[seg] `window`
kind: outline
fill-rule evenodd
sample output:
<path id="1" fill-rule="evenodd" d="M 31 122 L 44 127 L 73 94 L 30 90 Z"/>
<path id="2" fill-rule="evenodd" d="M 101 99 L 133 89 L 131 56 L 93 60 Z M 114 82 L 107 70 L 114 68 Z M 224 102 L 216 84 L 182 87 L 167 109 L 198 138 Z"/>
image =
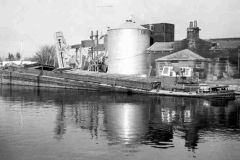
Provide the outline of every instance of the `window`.
<path id="1" fill-rule="evenodd" d="M 170 76 L 173 76 L 173 70 L 174 69 L 170 68 Z"/>
<path id="2" fill-rule="evenodd" d="M 201 62 L 196 62 L 196 68 L 201 68 Z"/>
<path id="3" fill-rule="evenodd" d="M 185 72 L 185 76 L 189 76 L 190 74 L 190 69 L 187 69 L 186 67 Z"/>
<path id="4" fill-rule="evenodd" d="M 166 74 L 167 76 L 168 72 L 168 68 L 164 68 L 163 73 L 164 74 Z"/>
<path id="5" fill-rule="evenodd" d="M 158 65 L 158 67 L 160 75 L 161 75 L 163 68 L 163 67 L 165 64 L 165 62 L 159 62 Z"/>
<path id="6" fill-rule="evenodd" d="M 191 68 L 187 67 L 181 67 L 181 70 L 182 76 L 186 77 L 190 77 L 191 76 L 191 72 L 192 72 Z"/>

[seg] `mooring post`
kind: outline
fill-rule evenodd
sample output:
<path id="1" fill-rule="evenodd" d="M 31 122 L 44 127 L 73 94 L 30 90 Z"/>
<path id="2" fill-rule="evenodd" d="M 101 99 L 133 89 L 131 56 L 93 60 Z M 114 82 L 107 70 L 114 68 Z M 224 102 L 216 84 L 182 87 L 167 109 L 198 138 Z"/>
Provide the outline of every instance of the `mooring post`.
<path id="1" fill-rule="evenodd" d="M 43 65 L 41 65 L 41 69 L 40 76 L 43 75 Z"/>

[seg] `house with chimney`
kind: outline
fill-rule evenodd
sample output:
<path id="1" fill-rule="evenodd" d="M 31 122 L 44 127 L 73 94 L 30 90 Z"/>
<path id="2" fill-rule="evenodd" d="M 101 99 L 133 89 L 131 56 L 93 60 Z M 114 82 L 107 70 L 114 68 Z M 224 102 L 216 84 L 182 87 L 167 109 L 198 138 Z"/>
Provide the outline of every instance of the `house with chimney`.
<path id="1" fill-rule="evenodd" d="M 200 29 L 197 25 L 197 21 L 190 22 L 189 28 L 188 26 L 187 31 L 187 35 L 185 39 L 177 41 L 169 42 L 156 42 L 151 46 L 147 49 L 148 57 L 148 67 L 152 67 L 151 76 L 161 76 L 163 65 L 167 65 L 162 61 L 164 57 L 179 52 L 177 55 L 181 54 L 186 54 L 186 50 L 189 54 L 191 52 L 204 58 L 204 66 L 203 64 L 203 60 L 199 61 L 195 59 L 194 62 L 189 63 L 193 68 L 200 68 L 195 71 L 200 71 L 203 73 L 196 73 L 203 79 L 211 79 L 214 77 L 220 78 L 225 77 L 239 77 L 240 65 L 239 57 L 240 43 L 240 38 L 233 38 L 205 39 L 201 39 L 199 35 Z M 180 66 L 178 65 L 185 63 L 181 59 L 177 60 L 176 57 L 172 61 L 175 65 Z M 168 59 L 168 65 L 171 65 L 171 59 Z M 195 64 L 195 66 L 192 65 Z"/>

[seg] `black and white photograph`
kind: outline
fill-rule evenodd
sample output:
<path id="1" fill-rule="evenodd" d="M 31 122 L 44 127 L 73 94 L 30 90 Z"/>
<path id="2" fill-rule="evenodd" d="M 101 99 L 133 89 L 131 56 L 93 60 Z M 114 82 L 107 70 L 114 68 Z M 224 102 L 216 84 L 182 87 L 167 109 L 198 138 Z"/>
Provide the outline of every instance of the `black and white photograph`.
<path id="1" fill-rule="evenodd" d="M 234 0 L 0 0 L 0 154 L 0 160 L 159 160 L 239 160 L 240 154 L 240 0 Z"/>

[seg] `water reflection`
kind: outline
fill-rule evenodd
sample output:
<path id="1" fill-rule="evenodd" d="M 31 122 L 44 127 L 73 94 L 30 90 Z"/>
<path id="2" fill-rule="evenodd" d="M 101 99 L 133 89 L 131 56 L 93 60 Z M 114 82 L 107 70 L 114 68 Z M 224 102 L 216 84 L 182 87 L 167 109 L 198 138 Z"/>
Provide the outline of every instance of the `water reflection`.
<path id="1" fill-rule="evenodd" d="M 149 109 L 147 105 L 138 104 L 130 103 L 121 103 L 117 104 L 110 104 L 105 106 L 105 126 L 108 131 L 109 140 L 112 141 L 110 144 L 121 143 L 128 144 L 137 142 L 140 138 L 148 132 L 148 131 Z"/>
<path id="2" fill-rule="evenodd" d="M 65 114 L 66 108 L 64 106 L 63 101 L 60 101 L 60 107 L 58 107 L 58 109 L 56 117 L 56 126 L 54 130 L 55 134 L 54 138 L 59 140 L 60 138 L 61 140 L 63 133 L 64 135 L 66 131 L 65 118 Z"/>
<path id="3" fill-rule="evenodd" d="M 198 148 L 199 143 L 204 143 L 204 137 L 207 131 L 221 135 L 230 138 L 236 138 L 239 133 L 239 115 L 240 111 L 239 106 L 240 102 L 239 99 L 229 101 L 223 100 L 210 100 L 190 98 L 162 97 L 135 95 L 131 95 L 112 93 L 104 93 L 83 91 L 67 90 L 50 89 L 10 86 L 12 87 L 1 86 L 0 96 L 4 99 L 12 101 L 24 101 L 25 105 L 30 105 L 36 103 L 43 105 L 50 104 L 50 107 L 56 107 L 55 120 L 55 127 L 53 128 L 54 138 L 58 140 L 64 139 L 64 136 L 68 130 L 69 126 L 80 130 L 87 131 L 92 139 L 96 139 L 103 136 L 109 145 L 122 145 L 129 146 L 140 145 L 147 145 L 156 148 L 164 149 L 171 148 L 176 146 L 174 139 L 175 136 L 185 140 L 184 146 L 193 151 Z"/>

